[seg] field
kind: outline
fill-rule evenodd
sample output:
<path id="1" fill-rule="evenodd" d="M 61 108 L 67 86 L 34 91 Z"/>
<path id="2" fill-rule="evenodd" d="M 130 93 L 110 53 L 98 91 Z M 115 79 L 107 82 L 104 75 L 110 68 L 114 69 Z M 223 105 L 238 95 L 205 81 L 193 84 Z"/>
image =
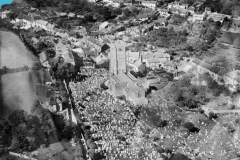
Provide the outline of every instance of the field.
<path id="1" fill-rule="evenodd" d="M 13 109 L 23 109 L 29 113 L 31 109 L 33 103 L 36 98 L 34 87 L 35 83 L 39 81 L 40 79 L 35 71 L 29 70 L 30 71 L 18 72 L 19 73 L 6 74 L 1 76 L 1 81 L 0 106 L 1 106 L 0 110 L 2 115 L 7 112 Z M 35 58 L 30 51 L 28 51 L 18 36 L 12 33 L 8 32 L 0 32 L 1 38 L 0 63 L 0 67 L 5 66 L 9 68 L 14 68 L 26 66 L 31 67 L 34 62 Z"/>

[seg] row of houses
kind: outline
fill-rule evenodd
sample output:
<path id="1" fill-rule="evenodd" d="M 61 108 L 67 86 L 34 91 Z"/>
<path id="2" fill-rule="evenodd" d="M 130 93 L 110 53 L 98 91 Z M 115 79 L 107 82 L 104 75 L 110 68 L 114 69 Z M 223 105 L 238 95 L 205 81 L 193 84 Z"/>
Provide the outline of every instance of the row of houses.
<path id="1" fill-rule="evenodd" d="M 208 62 L 195 58 L 191 60 L 191 62 L 193 66 L 195 66 L 197 69 L 197 74 L 207 74 L 220 85 L 224 85 L 228 87 L 231 91 L 235 91 L 239 88 L 240 84 L 240 70 L 233 70 L 229 72 L 222 68 L 220 68 L 211 64 L 208 63 Z"/>
<path id="2" fill-rule="evenodd" d="M 128 65 L 132 67 L 133 71 L 138 72 L 144 72 L 146 69 L 146 67 L 153 69 L 161 69 L 161 68 L 170 73 L 177 74 L 178 72 L 178 68 L 179 64 L 173 61 L 171 61 L 171 56 L 163 51 L 151 52 L 134 52 L 130 50 L 129 49 L 126 53 L 127 61 Z"/>
<path id="3" fill-rule="evenodd" d="M 17 23 L 20 24 L 21 28 L 28 29 L 32 27 L 35 28 L 39 28 L 44 30 L 51 34 L 53 34 L 62 38 L 69 39 L 75 41 L 77 40 L 77 35 L 81 37 L 82 37 L 87 33 L 85 28 L 80 26 L 77 26 L 75 27 L 70 31 L 63 29 L 59 28 L 56 24 L 49 22 L 45 20 L 37 19 L 29 14 L 29 15 L 24 14 L 20 14 L 16 19 L 11 22 L 15 24 Z"/>

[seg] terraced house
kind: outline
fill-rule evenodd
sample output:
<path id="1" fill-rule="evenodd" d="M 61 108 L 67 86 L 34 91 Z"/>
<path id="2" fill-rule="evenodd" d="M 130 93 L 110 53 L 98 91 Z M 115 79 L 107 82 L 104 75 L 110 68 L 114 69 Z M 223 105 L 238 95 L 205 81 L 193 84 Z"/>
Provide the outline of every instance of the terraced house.
<path id="1" fill-rule="evenodd" d="M 224 69 L 222 69 L 216 66 L 214 66 L 206 62 L 196 58 L 195 57 L 192 61 L 192 64 L 197 67 L 198 73 L 203 74 L 207 74 L 220 85 L 224 85 L 230 89 L 231 91 L 235 91 L 239 88 L 240 80 L 240 71 L 238 70 L 234 70 L 230 72 L 228 72 Z"/>

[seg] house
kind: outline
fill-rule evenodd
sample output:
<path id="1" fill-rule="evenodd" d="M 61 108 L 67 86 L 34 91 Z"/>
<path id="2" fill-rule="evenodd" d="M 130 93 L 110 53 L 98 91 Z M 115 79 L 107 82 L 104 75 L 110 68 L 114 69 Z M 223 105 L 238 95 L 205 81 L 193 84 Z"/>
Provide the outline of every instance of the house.
<path id="1" fill-rule="evenodd" d="M 168 8 L 171 9 L 187 9 L 189 5 L 190 4 L 185 3 L 181 3 L 177 1 L 175 1 L 173 2 L 168 4 Z"/>
<path id="2" fill-rule="evenodd" d="M 7 14 L 11 13 L 11 11 L 2 11 L 4 12 L 0 12 L 0 15 L 2 19 L 7 18 Z"/>
<path id="3" fill-rule="evenodd" d="M 195 12 L 195 7 L 194 6 L 190 6 L 187 10 L 188 10 L 188 11 L 192 16 Z"/>
<path id="4" fill-rule="evenodd" d="M 20 22 L 20 25 L 25 28 L 27 29 L 31 27 L 33 22 L 33 18 L 29 16 L 24 14 L 21 14 L 16 17 L 16 22 Z"/>
<path id="5" fill-rule="evenodd" d="M 234 49 L 238 49 L 239 51 L 240 47 L 240 35 L 239 33 L 225 32 L 224 32 L 222 36 L 219 40 L 222 44 L 226 45 Z"/>
<path id="6" fill-rule="evenodd" d="M 62 12 L 58 14 L 60 15 L 58 16 L 64 16 L 69 15 L 67 13 L 63 12 Z"/>
<path id="7" fill-rule="evenodd" d="M 75 31 L 71 30 L 66 33 L 69 35 L 68 39 L 72 42 L 76 42 L 78 37 L 78 33 Z"/>
<path id="8" fill-rule="evenodd" d="M 101 53 L 96 57 L 95 56 L 94 60 L 97 66 L 98 65 L 99 65 L 109 60 L 109 58 L 102 53 Z"/>
<path id="9" fill-rule="evenodd" d="M 183 17 L 187 17 L 189 14 L 188 10 L 186 9 L 183 9 L 179 10 L 179 15 Z"/>
<path id="10" fill-rule="evenodd" d="M 208 15 L 211 14 L 211 8 L 210 7 L 206 7 L 205 9 L 205 13 Z"/>
<path id="11" fill-rule="evenodd" d="M 154 10 L 155 9 L 157 5 L 157 1 L 142 1 L 142 5 L 145 6 Z"/>
<path id="12" fill-rule="evenodd" d="M 98 28 L 99 28 L 99 30 L 105 29 L 109 26 L 109 22 L 106 21 L 104 22 L 101 24 L 100 24 Z"/>
<path id="13" fill-rule="evenodd" d="M 47 23 L 46 28 L 48 32 L 53 34 L 54 32 L 55 24 L 51 23 Z"/>
<path id="14" fill-rule="evenodd" d="M 230 72 L 224 74 L 223 78 L 226 85 L 230 87 L 228 88 L 233 91 L 235 91 L 239 88 L 240 80 L 240 70 L 234 70 Z"/>
<path id="15" fill-rule="evenodd" d="M 60 30 L 60 33 L 58 33 L 58 36 L 62 38 L 67 39 L 69 38 L 69 36 L 66 30 Z"/>
<path id="16" fill-rule="evenodd" d="M 68 15 L 68 17 L 75 17 L 75 14 L 70 12 Z"/>
<path id="17" fill-rule="evenodd" d="M 158 11 L 160 14 L 160 16 L 164 17 L 168 17 L 170 14 L 169 15 L 169 10 L 165 9 L 163 9 L 159 8 Z"/>
<path id="18" fill-rule="evenodd" d="M 43 20 L 37 20 L 33 22 L 32 25 L 34 28 L 36 26 L 41 28 L 45 30 L 47 30 L 47 26 L 48 22 Z"/>
<path id="19" fill-rule="evenodd" d="M 137 72 L 145 72 L 146 71 L 146 67 L 145 63 L 142 63 L 140 59 L 138 60 L 137 60 L 133 63 L 134 64 L 130 66 L 132 66 L 134 71 Z"/>
<path id="20" fill-rule="evenodd" d="M 230 19 L 231 23 L 231 26 L 236 28 L 240 28 L 240 17 L 232 17 L 234 18 Z"/>
<path id="21" fill-rule="evenodd" d="M 90 29 L 90 32 L 98 32 L 99 30 L 99 23 L 95 23 Z"/>
<path id="22" fill-rule="evenodd" d="M 83 37 L 83 36 L 87 34 L 86 28 L 81 26 L 77 26 L 72 29 L 72 30 L 78 33 L 79 35 Z"/>
<path id="23" fill-rule="evenodd" d="M 208 63 L 197 58 L 193 58 L 195 59 L 192 59 L 191 64 L 192 62 L 192 65 L 197 67 L 198 73 L 203 74 L 204 73 L 208 73 L 209 72 L 211 67 L 212 67 L 212 65 Z"/>
<path id="24" fill-rule="evenodd" d="M 159 60 L 157 56 L 153 55 L 153 56 L 147 58 L 146 61 L 146 66 L 150 68 L 159 68 L 160 66 L 161 65 Z"/>
<path id="25" fill-rule="evenodd" d="M 149 63 L 146 61 L 158 61 L 160 66 L 161 66 L 162 63 L 166 61 L 170 61 L 170 55 L 166 53 L 159 53 L 159 51 L 156 53 L 147 53 L 143 54 L 141 58 L 143 63 L 144 61 L 148 67 L 150 65 L 146 63 Z M 152 59 L 157 59 L 155 60 Z"/>
<path id="26" fill-rule="evenodd" d="M 103 43 L 100 41 L 94 38 L 88 37 L 90 38 L 86 38 L 86 43 L 89 45 L 93 47 L 99 52 L 101 51 L 101 47 L 103 46 Z"/>
<path id="27" fill-rule="evenodd" d="M 126 52 L 127 56 L 127 62 L 133 64 L 136 60 L 140 59 L 140 52 L 133 52 L 130 50 L 129 50 Z"/>
<path id="28" fill-rule="evenodd" d="M 176 74 L 178 71 L 178 65 L 171 61 L 165 61 L 161 63 L 161 67 L 168 72 Z"/>
<path id="29" fill-rule="evenodd" d="M 193 22 L 203 22 L 206 16 L 206 14 L 204 11 L 203 13 L 197 12 L 198 13 L 194 13 L 193 16 Z"/>
<path id="30" fill-rule="evenodd" d="M 131 28 L 126 28 L 126 29 L 125 33 L 130 35 L 134 37 L 136 37 L 140 35 L 140 29 L 139 31 L 138 27 L 129 27 Z"/>
<path id="31" fill-rule="evenodd" d="M 226 72 L 225 70 L 218 67 L 210 64 L 206 62 L 196 58 L 195 57 L 192 61 L 192 64 L 197 67 L 197 73 L 201 74 L 208 73 L 212 79 L 214 79 L 218 84 L 222 85 L 224 84 L 223 79 L 223 77 Z"/>
<path id="32" fill-rule="evenodd" d="M 230 19 L 232 17 L 229 15 L 223 14 L 215 12 L 213 13 L 208 14 L 207 19 L 211 19 L 216 22 L 218 21 L 222 23 L 223 23 L 224 18 L 226 17 Z"/>
<path id="33" fill-rule="evenodd" d="M 40 53 L 39 56 L 40 64 L 41 62 L 42 66 L 47 68 L 50 69 L 51 67 L 49 63 L 45 52 L 44 51 Z"/>

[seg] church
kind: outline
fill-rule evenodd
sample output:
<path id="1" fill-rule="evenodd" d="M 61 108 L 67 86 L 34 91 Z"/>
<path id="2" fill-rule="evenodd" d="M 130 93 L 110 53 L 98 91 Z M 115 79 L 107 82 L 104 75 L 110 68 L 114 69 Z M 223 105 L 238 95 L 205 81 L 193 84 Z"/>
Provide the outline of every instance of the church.
<path id="1" fill-rule="evenodd" d="M 125 42 L 119 40 L 110 44 L 110 50 L 109 54 L 110 59 L 109 74 L 110 75 L 109 82 L 109 90 L 112 95 L 116 97 L 126 96 L 124 97 L 131 102 L 136 105 L 140 105 L 147 104 L 148 102 L 147 98 L 145 96 L 146 92 L 149 87 L 147 81 L 146 82 L 142 80 L 136 79 L 131 73 L 127 71 L 126 62 L 126 46 Z"/>

